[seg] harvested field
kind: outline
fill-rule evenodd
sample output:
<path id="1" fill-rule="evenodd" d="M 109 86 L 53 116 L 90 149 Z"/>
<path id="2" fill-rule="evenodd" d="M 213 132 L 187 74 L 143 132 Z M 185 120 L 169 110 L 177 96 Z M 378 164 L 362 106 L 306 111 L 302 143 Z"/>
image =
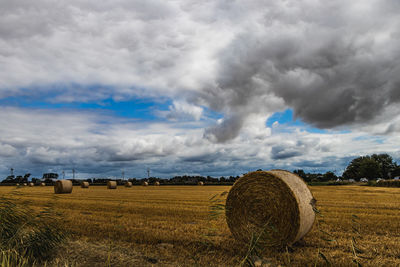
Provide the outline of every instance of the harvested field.
<path id="1" fill-rule="evenodd" d="M 104 266 L 108 264 L 115 266 L 238 266 L 248 250 L 235 241 L 229 231 L 223 215 L 215 220 L 211 220 L 209 214 L 210 203 L 209 199 L 213 196 L 229 190 L 230 186 L 167 186 L 151 187 L 135 186 L 131 188 L 119 187 L 114 191 L 102 186 L 93 186 L 88 190 L 75 186 L 71 194 L 55 195 L 52 187 L 17 188 L 2 186 L 0 190 L 0 196 L 15 191 L 22 193 L 12 197 L 36 210 L 41 210 L 48 202 L 55 201 L 54 209 L 64 214 L 64 228 L 71 232 L 71 242 L 64 252 L 60 253 L 59 261 L 79 266 Z M 317 260 L 319 266 L 324 266 L 324 260 L 317 255 L 319 250 L 335 266 L 354 266 L 354 256 L 351 249 L 352 236 L 357 242 L 357 246 L 364 252 L 359 252 L 357 260 L 364 266 L 400 266 L 400 188 L 380 188 L 357 186 L 316 186 L 310 188 L 317 201 L 317 207 L 324 217 L 317 216 L 319 227 L 315 225 L 310 233 L 302 240 L 286 250 L 269 250 L 264 256 L 274 263 L 284 266 L 313 266 Z M 358 230 L 359 234 L 352 230 L 353 225 Z M 336 239 L 332 243 L 325 239 Z M 321 230 L 333 236 L 326 235 Z"/>

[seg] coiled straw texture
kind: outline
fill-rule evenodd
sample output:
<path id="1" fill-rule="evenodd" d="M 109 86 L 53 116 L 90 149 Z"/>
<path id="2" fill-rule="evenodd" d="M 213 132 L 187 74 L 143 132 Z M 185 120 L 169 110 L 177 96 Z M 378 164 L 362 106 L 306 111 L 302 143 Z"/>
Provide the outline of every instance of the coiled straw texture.
<path id="1" fill-rule="evenodd" d="M 71 193 L 73 188 L 72 181 L 68 180 L 57 180 L 55 183 L 54 188 L 55 194 L 64 194 Z"/>
<path id="2" fill-rule="evenodd" d="M 247 243 L 251 242 L 251 238 L 259 238 L 259 243 L 264 246 L 283 246 L 292 244 L 300 239 L 311 230 L 313 224 L 315 219 L 315 214 L 313 209 L 315 200 L 307 186 L 300 177 L 290 172 L 282 170 L 272 170 L 270 171 L 258 171 L 249 173 L 238 179 L 229 192 L 226 203 L 226 217 L 227 223 L 234 237 L 239 241 Z"/>
<path id="3" fill-rule="evenodd" d="M 110 189 L 117 189 L 117 182 L 115 181 L 108 181 L 107 184 L 107 188 Z"/>

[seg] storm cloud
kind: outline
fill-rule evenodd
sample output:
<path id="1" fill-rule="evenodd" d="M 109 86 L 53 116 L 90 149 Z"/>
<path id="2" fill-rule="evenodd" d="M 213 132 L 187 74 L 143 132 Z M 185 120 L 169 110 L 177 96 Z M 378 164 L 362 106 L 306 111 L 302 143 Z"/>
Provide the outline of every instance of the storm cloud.
<path id="1" fill-rule="evenodd" d="M 237 136 L 249 114 L 267 114 L 287 108 L 292 108 L 296 117 L 319 128 L 332 128 L 370 123 L 389 108 L 399 105 L 400 67 L 400 5 L 397 0 L 374 1 L 314 1 L 248 1 L 244 2 L 218 1 L 122 1 L 117 2 L 77 1 L 60 2 L 56 6 L 43 0 L 30 4 L 23 1 L 14 1 L 1 4 L 0 29 L 0 49 L 2 69 L 0 76 L 0 96 L 31 94 L 27 88 L 34 86 L 36 90 L 56 92 L 50 101 L 87 101 L 106 98 L 125 99 L 135 96 L 162 96 L 183 99 L 189 103 L 224 113 L 224 121 L 207 129 L 205 136 L 219 142 L 224 142 Z M 397 131 L 398 124 L 390 126 L 389 132 Z M 86 85 L 95 86 L 90 89 L 81 89 Z M 195 109 L 196 120 L 200 113 Z"/>
<path id="2" fill-rule="evenodd" d="M 395 149 L 400 126 L 400 3 L 396 0 L 315 1 L 307 0 L 271 1 L 195 1 L 129 0 L 109 1 L 57 1 L 39 0 L 32 2 L 16 0 L 0 2 L 0 99 L 5 103 L 22 99 L 54 104 L 102 102 L 111 99 L 116 102 L 147 98 L 156 102 L 168 100 L 168 109 L 153 112 L 162 119 L 146 123 L 116 118 L 111 114 L 25 108 L 19 104 L 1 107 L 1 122 L 8 127 L 0 127 L 0 156 L 3 162 L 0 167 L 3 173 L 14 162 L 19 161 L 33 168 L 42 164 L 59 168 L 80 165 L 92 173 L 100 164 L 105 172 L 131 163 L 131 169 L 148 164 L 159 168 L 162 173 L 172 173 L 160 161 L 173 164 L 176 172 L 181 171 L 187 162 L 193 162 L 191 172 L 230 170 L 239 161 L 240 172 L 250 166 L 258 168 L 276 161 L 284 168 L 287 161 L 293 166 L 300 162 L 318 161 L 317 153 L 332 158 L 336 152 L 348 156 L 370 151 L 399 153 Z M 328 130 L 326 135 L 305 134 L 299 129 L 284 130 L 266 126 L 267 120 L 273 113 L 291 109 L 295 117 L 311 126 Z M 353 143 L 356 136 L 380 135 L 386 142 L 384 147 L 372 138 Z M 343 135 L 336 135 L 340 130 L 347 130 Z M 52 132 L 42 131 L 49 126 Z M 352 144 L 350 150 L 343 144 Z"/>
<path id="3" fill-rule="evenodd" d="M 247 29 L 237 35 L 219 55 L 219 72 L 216 79 L 217 88 L 209 88 L 204 91 L 204 97 L 215 107 L 233 114 L 242 121 L 251 112 L 264 112 L 275 107 L 266 104 L 262 105 L 265 96 L 269 94 L 283 100 L 285 106 L 292 108 L 296 117 L 317 127 L 329 129 L 342 126 L 357 126 L 367 123 L 372 123 L 377 116 L 384 114 L 391 108 L 397 107 L 399 103 L 400 51 L 400 20 L 398 14 L 400 7 L 397 1 L 374 1 L 366 3 L 362 1 L 347 2 L 343 1 L 332 1 L 328 3 L 321 1 L 283 1 L 274 3 L 272 7 L 262 9 L 263 15 L 249 25 Z M 246 109 L 238 116 L 237 111 L 250 106 L 250 110 Z M 234 125 L 240 124 L 229 117 L 229 121 Z M 399 128 L 393 125 L 390 130 Z M 218 95 L 224 96 L 222 102 Z M 221 131 L 216 131 L 217 136 Z M 226 128 L 222 123 L 221 127 Z"/>

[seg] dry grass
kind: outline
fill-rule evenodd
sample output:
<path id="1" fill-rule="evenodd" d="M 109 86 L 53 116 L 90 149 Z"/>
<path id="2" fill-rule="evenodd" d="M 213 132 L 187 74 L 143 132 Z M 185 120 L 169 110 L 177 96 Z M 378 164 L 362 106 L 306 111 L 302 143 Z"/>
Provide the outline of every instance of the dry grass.
<path id="1" fill-rule="evenodd" d="M 67 219 L 64 227 L 72 232 L 72 243 L 66 248 L 68 253 L 59 254 L 60 260 L 68 262 L 76 266 L 160 266 L 236 266 L 246 253 L 246 249 L 235 242 L 232 237 L 223 217 L 211 221 L 209 215 L 210 200 L 212 196 L 229 190 L 229 186 L 171 186 L 149 187 L 136 186 L 131 188 L 120 187 L 116 190 L 109 190 L 104 186 L 93 186 L 88 190 L 75 186 L 72 194 L 58 195 L 55 210 L 63 212 Z M 325 217 L 319 217 L 320 229 L 333 235 L 335 242 L 328 242 L 323 239 L 327 236 L 315 227 L 305 238 L 288 250 L 266 252 L 265 256 L 277 264 L 295 266 L 313 266 L 317 259 L 320 266 L 325 262 L 321 257 L 317 258 L 318 248 L 334 266 L 354 266 L 350 239 L 356 235 L 352 230 L 352 214 L 359 217 L 361 235 L 356 237 L 359 247 L 365 251 L 358 254 L 365 258 L 357 258 L 364 266 L 400 266 L 400 188 L 378 188 L 355 186 L 327 186 L 310 188 L 318 202 L 317 206 Z M 51 200 L 54 194 L 52 187 L 18 188 L 23 195 L 19 196 L 21 203 L 28 200 L 27 205 L 34 209 L 40 209 Z M 0 187 L 0 196 L 16 188 L 14 187 Z"/>

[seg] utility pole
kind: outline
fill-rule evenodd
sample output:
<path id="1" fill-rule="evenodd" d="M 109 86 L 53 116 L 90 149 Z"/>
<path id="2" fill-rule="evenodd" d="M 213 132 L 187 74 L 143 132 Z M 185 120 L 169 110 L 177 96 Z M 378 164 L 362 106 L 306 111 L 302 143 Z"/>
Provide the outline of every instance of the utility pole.
<path id="1" fill-rule="evenodd" d="M 122 172 L 122 180 L 124 180 L 125 173 L 123 169 Z"/>
<path id="2" fill-rule="evenodd" d="M 65 179 L 65 171 L 63 169 L 62 174 L 63 179 Z"/>
<path id="3" fill-rule="evenodd" d="M 150 177 L 150 168 L 147 168 L 147 173 L 149 179 Z"/>
<path id="4" fill-rule="evenodd" d="M 12 167 L 10 170 L 11 174 L 12 177 L 14 174 L 14 169 Z"/>
<path id="5" fill-rule="evenodd" d="M 75 169 L 72 169 L 73 177 L 74 180 L 75 178 Z"/>

